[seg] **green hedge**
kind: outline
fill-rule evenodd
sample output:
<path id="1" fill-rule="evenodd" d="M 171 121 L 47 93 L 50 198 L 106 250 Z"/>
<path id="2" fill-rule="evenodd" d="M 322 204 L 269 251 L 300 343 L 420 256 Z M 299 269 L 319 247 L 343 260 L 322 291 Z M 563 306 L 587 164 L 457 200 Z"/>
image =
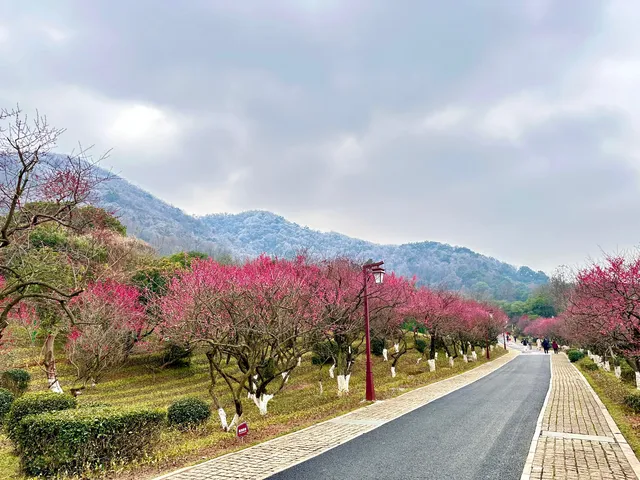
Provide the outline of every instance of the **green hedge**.
<path id="1" fill-rule="evenodd" d="M 625 395 L 624 401 L 625 405 L 632 409 L 635 413 L 639 413 L 640 411 L 640 393 L 633 393 L 626 396 Z"/>
<path id="2" fill-rule="evenodd" d="M 576 362 L 585 357 L 585 353 L 575 349 L 572 349 L 567 352 L 568 359 L 572 362 Z"/>
<path id="3" fill-rule="evenodd" d="M 2 424 L 5 417 L 10 410 L 12 404 L 14 400 L 14 394 L 10 391 L 4 388 L 0 388 L 0 424 Z"/>
<path id="4" fill-rule="evenodd" d="M 427 342 L 424 340 L 417 338 L 415 341 L 415 347 L 418 352 L 423 353 L 424 353 L 427 348 Z"/>
<path id="5" fill-rule="evenodd" d="M 211 410 L 208 403 L 198 398 L 185 398 L 176 401 L 171 404 L 168 409 L 168 420 L 170 425 L 174 425 L 181 429 L 188 429 L 204 423 L 211 417 Z"/>
<path id="6" fill-rule="evenodd" d="M 15 432 L 22 468 L 27 475 L 51 477 L 60 474 L 77 474 L 88 470 L 108 467 L 116 463 L 121 465 L 151 453 L 159 440 L 162 427 L 165 421 L 165 413 L 161 410 L 124 410 L 120 408 L 103 408 L 66 410 L 24 417 Z"/>
<path id="7" fill-rule="evenodd" d="M 28 388 L 31 379 L 30 375 L 26 370 L 20 369 L 10 369 L 12 370 L 5 371 L 0 378 L 0 386 L 9 390 L 16 396 L 22 395 Z"/>
<path id="8" fill-rule="evenodd" d="M 26 416 L 48 412 L 71 409 L 76 408 L 77 404 L 76 399 L 69 395 L 50 392 L 41 392 L 37 393 L 29 393 L 15 400 L 6 418 L 6 425 L 8 434 L 11 439 L 15 441 L 15 431 L 20 421 Z"/>
<path id="9" fill-rule="evenodd" d="M 590 371 L 594 371 L 598 370 L 598 365 L 589 358 L 587 357 L 586 357 L 580 360 L 580 366 L 585 370 Z"/>
<path id="10" fill-rule="evenodd" d="M 381 356 L 383 355 L 383 351 L 385 348 L 385 341 L 383 338 L 375 337 L 371 339 L 371 353 L 376 356 Z"/>

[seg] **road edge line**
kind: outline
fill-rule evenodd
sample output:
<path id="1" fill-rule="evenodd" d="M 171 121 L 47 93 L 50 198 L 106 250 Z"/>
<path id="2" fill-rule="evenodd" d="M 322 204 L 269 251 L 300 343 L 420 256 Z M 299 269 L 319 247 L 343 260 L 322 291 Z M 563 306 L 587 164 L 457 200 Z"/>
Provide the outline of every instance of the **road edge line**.
<path id="1" fill-rule="evenodd" d="M 581 371 L 577 368 L 575 364 L 570 362 L 573 367 L 577 370 L 581 378 L 596 401 L 607 423 L 611 430 L 616 441 L 620 446 L 622 451 L 638 479 L 640 479 L 640 462 L 630 446 L 613 418 L 600 398 Z"/>
<path id="2" fill-rule="evenodd" d="M 549 355 L 549 360 L 550 378 L 547 393 L 538 418 L 530 447 L 520 480 L 530 480 L 532 472 L 535 453 L 541 434 L 545 411 L 546 411 L 552 388 L 553 376 L 552 358 Z"/>

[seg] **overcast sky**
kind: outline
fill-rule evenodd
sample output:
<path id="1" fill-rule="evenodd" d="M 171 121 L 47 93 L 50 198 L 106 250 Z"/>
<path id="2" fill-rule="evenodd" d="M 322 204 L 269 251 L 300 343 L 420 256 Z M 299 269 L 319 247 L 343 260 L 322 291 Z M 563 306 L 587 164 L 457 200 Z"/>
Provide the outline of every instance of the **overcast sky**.
<path id="1" fill-rule="evenodd" d="M 509 262 L 551 271 L 558 264 L 577 264 L 598 253 L 636 247 L 640 236 L 640 2 L 629 0 L 456 0 L 447 2 L 427 0 L 231 0 L 41 1 L 0 0 L 0 105 L 41 110 L 55 125 L 68 128 L 59 149 L 68 151 L 78 142 L 96 145 L 96 153 L 114 148 L 106 166 L 165 200 L 193 214 L 266 209 L 313 228 L 331 230 L 382 243 L 432 240 L 466 246 Z"/>

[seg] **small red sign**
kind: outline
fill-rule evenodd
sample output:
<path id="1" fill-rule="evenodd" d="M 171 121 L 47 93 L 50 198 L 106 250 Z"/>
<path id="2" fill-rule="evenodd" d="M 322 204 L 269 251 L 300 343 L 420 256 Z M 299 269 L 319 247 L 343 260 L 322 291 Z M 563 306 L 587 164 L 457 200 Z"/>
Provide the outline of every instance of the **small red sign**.
<path id="1" fill-rule="evenodd" d="M 246 422 L 240 423 L 237 427 L 236 431 L 237 437 L 243 437 L 247 435 L 249 431 L 248 426 Z"/>

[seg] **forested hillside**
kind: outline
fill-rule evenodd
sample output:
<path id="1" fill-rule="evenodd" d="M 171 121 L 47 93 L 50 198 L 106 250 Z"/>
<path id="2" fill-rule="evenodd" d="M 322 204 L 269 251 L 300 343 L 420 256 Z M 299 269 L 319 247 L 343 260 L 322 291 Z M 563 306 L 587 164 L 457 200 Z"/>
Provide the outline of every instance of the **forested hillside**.
<path id="1" fill-rule="evenodd" d="M 182 250 L 198 250 L 217 257 L 251 258 L 263 253 L 287 258 L 301 252 L 321 257 L 345 256 L 360 260 L 383 259 L 389 269 L 404 275 L 416 275 L 421 283 L 462 291 L 480 298 L 494 298 L 508 300 L 525 300 L 533 286 L 547 283 L 548 277 L 542 272 L 535 272 L 526 266 L 518 268 L 490 257 L 484 256 L 466 248 L 429 241 L 399 245 L 380 245 L 336 233 L 323 233 L 288 221 L 282 217 L 266 211 L 250 211 L 237 214 L 214 214 L 199 218 L 191 216 L 159 199 L 121 178 L 117 177 L 102 187 L 100 193 L 102 205 L 116 213 L 127 227 L 129 233 L 149 242 L 164 255 Z"/>

